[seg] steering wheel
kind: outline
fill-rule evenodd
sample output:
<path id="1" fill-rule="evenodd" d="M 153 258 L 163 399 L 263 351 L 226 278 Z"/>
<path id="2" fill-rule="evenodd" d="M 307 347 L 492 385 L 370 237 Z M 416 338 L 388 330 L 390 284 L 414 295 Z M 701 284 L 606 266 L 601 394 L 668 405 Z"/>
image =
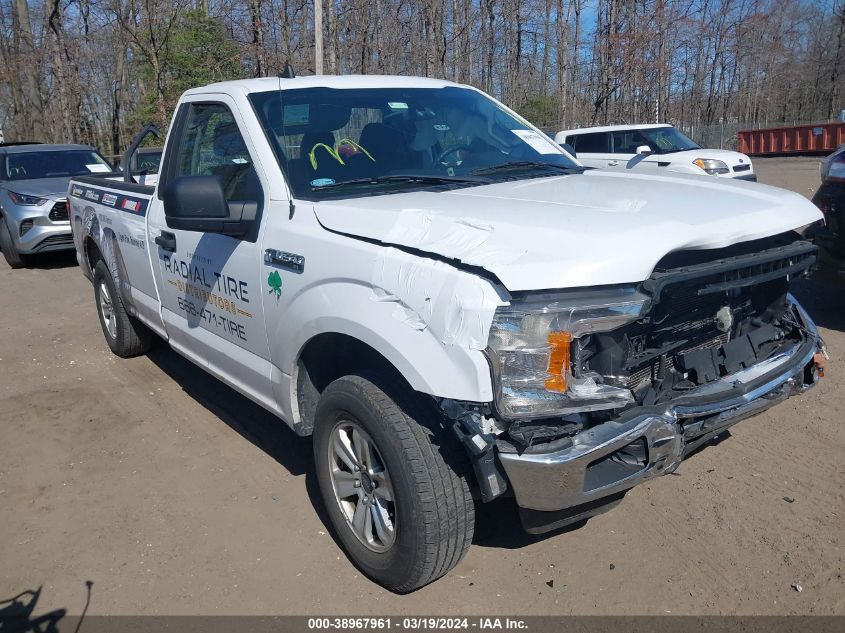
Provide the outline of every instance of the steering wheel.
<path id="1" fill-rule="evenodd" d="M 456 166 L 457 162 L 451 164 L 443 159 L 446 157 L 454 153 L 462 150 L 467 151 L 471 151 L 470 145 L 466 144 L 459 144 L 446 149 L 437 156 L 435 160 L 435 164 L 443 164 L 449 166 Z"/>

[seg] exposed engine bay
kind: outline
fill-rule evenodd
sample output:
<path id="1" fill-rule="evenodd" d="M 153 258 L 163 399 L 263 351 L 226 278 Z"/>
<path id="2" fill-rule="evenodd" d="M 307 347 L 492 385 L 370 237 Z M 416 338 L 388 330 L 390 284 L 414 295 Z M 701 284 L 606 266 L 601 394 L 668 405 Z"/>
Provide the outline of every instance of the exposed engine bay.
<path id="1" fill-rule="evenodd" d="M 800 322 L 787 306 L 788 277 L 805 271 L 815 262 L 815 247 L 808 242 L 794 241 L 781 244 L 775 238 L 764 243 L 750 243 L 718 251 L 683 252 L 664 258 L 650 279 L 643 284 L 643 290 L 651 296 L 652 307 L 641 321 L 614 331 L 579 339 L 575 352 L 576 366 L 580 371 L 597 373 L 609 382 L 631 389 L 638 403 L 648 405 L 667 401 L 679 394 L 756 364 L 801 341 L 803 337 Z"/>
<path id="2" fill-rule="evenodd" d="M 629 389 L 635 400 L 626 408 L 572 414 L 558 419 L 518 420 L 510 424 L 503 439 L 518 451 L 558 442 L 595 425 L 622 416 L 628 409 L 664 405 L 701 387 L 758 364 L 796 346 L 806 339 L 805 327 L 788 298 L 789 279 L 807 273 L 816 261 L 816 247 L 793 232 L 713 250 L 680 251 L 663 258 L 639 290 L 649 297 L 649 306 L 641 319 L 613 330 L 579 337 L 572 342 L 572 368 L 575 378 L 591 378 L 597 383 Z"/>

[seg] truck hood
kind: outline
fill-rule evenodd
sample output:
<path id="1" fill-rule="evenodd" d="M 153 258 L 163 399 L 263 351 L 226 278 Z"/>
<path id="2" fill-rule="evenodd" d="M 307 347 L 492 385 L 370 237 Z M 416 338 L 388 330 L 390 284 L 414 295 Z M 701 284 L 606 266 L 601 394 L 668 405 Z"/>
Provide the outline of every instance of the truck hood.
<path id="1" fill-rule="evenodd" d="M 67 196 L 68 183 L 71 177 L 53 177 L 51 178 L 30 179 L 15 181 L 7 181 L 4 185 L 5 188 L 19 194 L 26 195 L 54 198 L 63 198 Z"/>
<path id="2" fill-rule="evenodd" d="M 800 195 L 777 188 L 752 183 L 695 176 L 662 176 L 623 174 L 593 170 L 582 174 L 498 183 L 443 192 L 416 192 L 315 203 L 315 212 L 320 223 L 328 230 L 434 255 L 485 269 L 497 277 L 509 291 L 555 289 L 636 282 L 647 279 L 662 256 L 681 249 L 710 249 L 774 235 L 810 224 L 822 218 L 821 211 Z"/>

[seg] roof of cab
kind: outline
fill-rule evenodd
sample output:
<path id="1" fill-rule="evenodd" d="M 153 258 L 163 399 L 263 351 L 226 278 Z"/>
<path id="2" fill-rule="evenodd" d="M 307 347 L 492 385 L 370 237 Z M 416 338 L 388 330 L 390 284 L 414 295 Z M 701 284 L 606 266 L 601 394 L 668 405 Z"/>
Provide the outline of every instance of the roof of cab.
<path id="1" fill-rule="evenodd" d="M 369 88 L 438 88 L 461 85 L 449 81 L 420 77 L 381 75 L 316 75 L 291 78 L 268 77 L 220 82 L 188 90 L 184 95 L 206 94 L 218 92 L 229 93 L 238 92 L 246 94 L 291 89 L 320 87 L 340 89 Z"/>
<path id="2" fill-rule="evenodd" d="M 661 123 L 663 124 L 641 124 L 617 125 L 592 127 L 564 130 L 558 133 L 558 135 L 562 134 L 567 135 L 571 134 L 594 133 L 617 131 L 673 127 L 671 124 Z"/>

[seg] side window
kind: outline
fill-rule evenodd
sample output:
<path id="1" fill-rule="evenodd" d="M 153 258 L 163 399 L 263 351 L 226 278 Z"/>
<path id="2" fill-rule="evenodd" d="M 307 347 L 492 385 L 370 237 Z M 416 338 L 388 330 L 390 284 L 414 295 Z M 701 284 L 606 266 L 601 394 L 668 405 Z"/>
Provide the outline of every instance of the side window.
<path id="1" fill-rule="evenodd" d="M 636 130 L 624 130 L 612 133 L 613 148 L 612 153 L 619 154 L 635 154 L 638 146 L 649 144 L 642 135 Z"/>
<path id="2" fill-rule="evenodd" d="M 581 134 L 571 137 L 574 143 L 573 145 L 575 149 L 579 154 L 584 153 L 609 153 L 609 137 L 607 133 L 588 133 L 586 134 Z"/>
<path id="3" fill-rule="evenodd" d="M 207 175 L 216 176 L 221 184 L 227 201 L 261 201 L 262 189 L 243 138 L 228 107 L 218 103 L 190 103 L 188 109 L 187 116 L 175 158 L 175 168 L 172 173 L 173 177 Z"/>

